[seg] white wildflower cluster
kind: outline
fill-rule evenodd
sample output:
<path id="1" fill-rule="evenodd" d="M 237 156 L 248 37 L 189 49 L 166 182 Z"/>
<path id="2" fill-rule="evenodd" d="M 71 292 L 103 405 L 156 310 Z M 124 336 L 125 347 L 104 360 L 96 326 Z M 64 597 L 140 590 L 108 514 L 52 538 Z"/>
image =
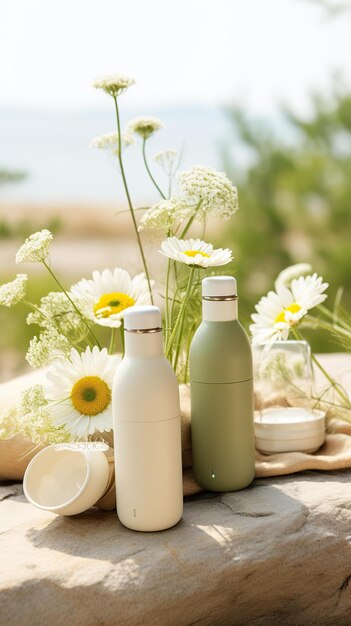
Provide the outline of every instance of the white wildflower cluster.
<path id="1" fill-rule="evenodd" d="M 93 84 L 94 88 L 103 90 L 106 93 L 114 98 L 120 95 L 125 91 L 131 86 L 135 84 L 135 80 L 126 76 L 122 74 L 107 74 L 109 75 L 104 75 L 96 79 Z"/>
<path id="2" fill-rule="evenodd" d="M 153 156 L 153 160 L 161 167 L 162 167 L 168 176 L 172 175 L 174 171 L 178 152 L 176 149 L 167 149 L 157 153 Z"/>
<path id="3" fill-rule="evenodd" d="M 26 239 L 24 244 L 21 246 L 16 255 L 16 263 L 27 262 L 43 262 L 48 258 L 50 242 L 52 241 L 53 237 L 52 233 L 46 229 L 32 234 Z"/>
<path id="4" fill-rule="evenodd" d="M 26 356 L 27 362 L 34 368 L 39 368 L 48 365 L 59 358 L 66 358 L 70 353 L 72 347 L 70 341 L 62 334 L 57 331 L 53 328 L 40 333 L 39 337 L 35 336 L 30 340 L 29 347 Z"/>
<path id="5" fill-rule="evenodd" d="M 100 149 L 106 150 L 115 155 L 118 155 L 119 151 L 119 136 L 118 132 L 111 132 L 96 137 L 91 141 L 90 147 Z M 134 139 L 132 135 L 128 131 L 121 133 L 121 147 L 122 149 L 134 143 Z"/>
<path id="6" fill-rule="evenodd" d="M 4 306 L 9 307 L 13 306 L 19 302 L 25 297 L 26 293 L 26 282 L 29 277 L 25 274 L 18 274 L 14 280 L 10 282 L 4 284 L 0 286 L 0 305 Z"/>
<path id="7" fill-rule="evenodd" d="M 237 188 L 231 182 L 225 174 L 203 166 L 197 166 L 185 171 L 181 172 L 176 176 L 180 187 L 180 193 L 170 200 L 158 203 L 146 212 L 141 219 L 139 229 L 157 229 L 168 234 L 174 234 L 182 221 L 192 219 L 204 220 L 210 215 L 226 219 L 230 218 L 239 209 Z M 164 157 L 162 152 L 157 156 L 162 164 Z"/>
<path id="8" fill-rule="evenodd" d="M 149 138 L 153 134 L 157 131 L 163 129 L 164 125 L 158 118 L 154 117 L 138 117 L 128 122 L 128 130 L 141 136 L 145 140 Z"/>
<path id="9" fill-rule="evenodd" d="M 209 215 L 227 219 L 231 217 L 239 209 L 238 200 L 238 194 L 237 189 L 231 182 L 225 174 L 204 166 L 195 166 L 188 170 L 181 172 L 177 175 L 177 179 L 186 202 L 197 207 L 197 217 L 205 217 Z"/>
<path id="10" fill-rule="evenodd" d="M 49 292 L 46 296 L 42 297 L 39 305 L 36 311 L 31 312 L 27 317 L 27 324 L 36 324 L 45 329 L 51 329 L 70 337 L 73 342 L 80 341 L 86 336 L 86 328 L 82 322 L 82 319 L 66 296 L 63 292 Z M 71 298 L 77 307 L 82 310 L 82 301 L 71 294 Z"/>
<path id="11" fill-rule="evenodd" d="M 65 443 L 70 441 L 71 437 L 67 430 L 63 427 L 56 427 L 53 423 L 48 411 L 48 403 L 44 395 L 44 391 L 42 385 L 34 385 L 23 392 L 19 402 L 9 407 L 0 418 L 0 439 L 6 439 L 18 433 L 24 434 L 32 440 L 34 444 L 44 444 Z"/>
<path id="12" fill-rule="evenodd" d="M 176 230 L 178 224 L 179 224 L 184 220 L 191 217 L 192 211 L 185 203 L 176 199 L 165 200 L 153 206 L 145 212 L 140 221 L 139 227 L 139 231 L 146 229 L 150 229 L 162 232 L 163 234 L 167 234 Z"/>

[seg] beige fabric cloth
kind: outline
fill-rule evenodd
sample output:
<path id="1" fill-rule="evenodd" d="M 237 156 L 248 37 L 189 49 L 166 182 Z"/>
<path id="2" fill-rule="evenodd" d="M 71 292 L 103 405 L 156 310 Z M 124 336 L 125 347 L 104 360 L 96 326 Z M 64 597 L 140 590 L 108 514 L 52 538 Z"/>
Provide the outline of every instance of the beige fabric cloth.
<path id="1" fill-rule="evenodd" d="M 325 443 L 317 452 L 310 454 L 295 452 L 265 456 L 256 451 L 256 477 L 264 477 L 291 474 L 307 470 L 322 470 L 326 471 L 351 467 L 351 425 L 333 418 L 330 424 Z M 0 441 L 0 480 L 22 479 L 25 470 L 32 457 L 36 454 L 40 447 L 35 447 L 29 439 L 20 434 L 8 440 Z M 193 478 L 192 468 L 190 411 L 190 391 L 188 386 L 180 385 L 182 427 L 183 491 L 185 496 L 192 495 L 202 490 Z M 27 386 L 39 381 L 40 373 L 25 376 L 0 386 L 0 411 L 10 402 L 15 400 L 21 390 Z M 109 509 L 114 507 L 114 482 L 113 455 L 109 452 L 109 462 L 111 466 L 111 473 L 108 491 L 100 502 L 101 508 Z M 351 372 L 351 356 L 345 355 L 327 355 L 328 366 L 333 368 L 334 375 L 341 370 L 337 366 L 339 356 L 345 370 L 347 364 Z M 273 401 L 282 405 L 289 406 L 289 399 L 283 396 Z M 271 400 L 265 399 L 263 404 L 256 398 L 256 408 L 271 404 Z"/>

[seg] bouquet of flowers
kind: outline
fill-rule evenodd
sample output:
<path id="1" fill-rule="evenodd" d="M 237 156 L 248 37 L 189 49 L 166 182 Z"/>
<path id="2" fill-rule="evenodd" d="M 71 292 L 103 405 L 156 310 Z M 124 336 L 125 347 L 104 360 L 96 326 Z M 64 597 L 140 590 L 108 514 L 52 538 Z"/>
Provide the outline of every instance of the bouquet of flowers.
<path id="1" fill-rule="evenodd" d="M 143 117 L 132 120 L 125 130 L 121 129 L 119 105 L 120 96 L 135 82 L 122 74 L 97 79 L 93 86 L 112 98 L 116 119 L 116 130 L 93 139 L 92 146 L 109 152 L 116 161 L 135 233 L 142 273 L 132 277 L 126 268 L 114 268 L 97 271 L 66 289 L 52 267 L 50 261 L 50 247 L 53 236 L 47 229 L 32 234 L 19 249 L 16 256 L 16 263 L 29 262 L 41 263 L 57 284 L 58 290 L 45 295 L 38 304 L 26 299 L 27 274 L 18 274 L 13 281 L 0 286 L 0 304 L 9 307 L 21 303 L 29 307 L 28 324 L 35 324 L 39 330 L 30 342 L 26 358 L 33 368 L 46 368 L 44 384 L 37 384 L 24 391 L 20 401 L 7 409 L 0 421 L 0 438 L 7 438 L 19 432 L 24 433 L 35 443 L 58 443 L 91 438 L 103 438 L 112 428 L 111 391 L 113 378 L 118 362 L 116 333 L 120 333 L 119 344 L 123 355 L 123 314 L 128 307 L 160 301 L 164 312 L 164 350 L 182 383 L 188 380 L 188 357 L 191 340 L 200 320 L 199 287 L 204 273 L 232 262 L 232 252 L 228 249 L 216 249 L 204 240 L 208 218 L 212 216 L 224 220 L 233 216 L 238 209 L 238 191 L 225 174 L 203 166 L 196 166 L 180 172 L 177 151 L 169 149 L 155 155 L 154 162 L 166 172 L 168 179 L 167 190 L 163 190 L 156 180 L 147 156 L 149 139 L 164 126 L 161 121 L 153 117 Z M 142 157 L 147 175 L 160 197 L 159 202 L 146 210 L 138 222 L 124 164 L 123 152 L 136 141 L 140 139 Z M 165 277 L 156 290 L 156 281 L 151 277 L 142 239 L 149 235 L 156 236 L 161 240 L 159 252 L 167 259 Z M 202 230 L 202 239 L 186 238 L 191 227 L 196 221 Z M 99 336 L 99 326 L 109 330 L 108 345 L 103 345 Z"/>

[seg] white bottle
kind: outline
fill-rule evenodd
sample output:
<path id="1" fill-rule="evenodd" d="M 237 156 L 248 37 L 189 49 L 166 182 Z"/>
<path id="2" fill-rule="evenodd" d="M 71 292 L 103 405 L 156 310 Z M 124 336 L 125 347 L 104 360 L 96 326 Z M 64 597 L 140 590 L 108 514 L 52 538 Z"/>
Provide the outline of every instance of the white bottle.
<path id="1" fill-rule="evenodd" d="M 126 310 L 124 318 L 125 330 L 125 355 L 116 373 L 113 388 L 114 447 L 115 451 L 117 513 L 121 522 L 130 529 L 141 531 L 157 531 L 172 527 L 181 519 L 183 508 L 180 408 L 178 383 L 174 372 L 163 352 L 161 317 L 159 308 L 154 306 L 136 306 Z"/>

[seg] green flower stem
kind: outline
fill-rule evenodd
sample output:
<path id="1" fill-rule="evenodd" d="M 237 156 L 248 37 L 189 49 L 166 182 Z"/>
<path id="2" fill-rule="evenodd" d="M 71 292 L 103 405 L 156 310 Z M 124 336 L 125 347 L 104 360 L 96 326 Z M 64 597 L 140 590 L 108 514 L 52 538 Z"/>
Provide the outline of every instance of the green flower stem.
<path id="1" fill-rule="evenodd" d="M 193 323 L 190 328 L 187 341 L 186 350 L 186 357 L 184 373 L 183 379 L 183 383 L 186 384 L 188 381 L 188 376 L 187 378 L 189 363 L 190 349 L 192 340 L 196 326 L 196 323 Z"/>
<path id="2" fill-rule="evenodd" d="M 330 311 L 323 305 L 319 305 L 318 308 L 325 316 L 334 321 L 335 321 L 335 315 Z M 338 327 L 340 327 L 347 331 L 351 332 L 351 326 L 341 319 L 338 324 L 336 326 L 333 322 L 333 326 Z"/>
<path id="3" fill-rule="evenodd" d="M 350 408 L 351 404 L 349 397 L 342 390 L 338 384 L 329 374 L 320 363 L 312 351 L 311 356 L 313 362 L 319 369 L 330 383 L 333 388 L 334 388 L 336 392 L 346 405 Z M 304 340 L 304 338 L 300 332 L 296 328 L 292 327 L 292 331 L 296 339 L 300 340 Z"/>
<path id="4" fill-rule="evenodd" d="M 196 216 L 198 211 L 200 208 L 203 201 L 204 200 L 200 200 L 197 206 L 193 215 L 191 216 L 182 232 L 181 233 L 179 238 L 182 239 L 184 238 L 192 224 Z"/>
<path id="5" fill-rule="evenodd" d="M 183 329 L 184 331 L 185 314 L 183 314 L 182 320 L 179 329 L 176 341 L 175 340 L 176 349 L 175 356 L 173 364 L 174 370 L 176 371 L 180 354 L 181 345 L 182 341 Z M 190 296 L 191 298 L 194 294 L 194 283 L 195 281 L 193 279 L 192 290 L 191 292 L 190 290 Z M 195 270 L 194 275 L 195 277 L 196 272 Z"/>
<path id="6" fill-rule="evenodd" d="M 111 336 L 110 340 L 109 349 L 108 351 L 111 356 L 114 352 L 115 342 L 115 331 L 116 331 L 115 327 L 112 327 L 111 332 Z"/>
<path id="7" fill-rule="evenodd" d="M 70 302 L 75 310 L 82 320 L 83 323 L 93 338 L 95 342 L 99 349 L 101 349 L 101 346 L 97 338 L 82 314 L 79 310 L 74 302 L 60 282 L 44 259 L 42 262 L 52 277 Z"/>
<path id="8" fill-rule="evenodd" d="M 122 357 L 124 357 L 125 351 L 125 345 L 124 328 L 124 323 L 122 320 L 122 323 L 120 327 L 121 346 L 122 350 Z"/>
<path id="9" fill-rule="evenodd" d="M 316 317 L 310 315 L 306 315 L 304 319 L 308 322 L 312 322 L 316 327 L 321 327 L 328 331 L 332 333 L 338 333 L 347 337 L 350 338 L 350 332 L 344 328 L 336 324 L 331 323 Z"/>
<path id="10" fill-rule="evenodd" d="M 66 337 L 67 341 L 68 340 L 72 347 L 76 349 L 79 345 L 80 342 L 76 343 L 76 344 L 72 341 L 70 337 L 61 331 L 55 322 L 55 320 L 53 320 L 43 313 L 40 309 L 40 308 L 25 299 L 22 299 L 22 302 L 27 306 L 33 310 L 37 312 L 51 323 L 53 323 L 59 333 Z"/>
<path id="11" fill-rule="evenodd" d="M 115 105 L 116 119 L 117 123 L 118 137 L 118 158 L 122 179 L 125 192 L 134 228 L 145 273 L 148 285 L 150 295 L 151 303 L 154 304 L 153 296 L 150 278 L 147 264 L 143 249 L 139 232 L 129 191 L 126 179 L 123 162 L 122 154 L 121 128 L 118 104 L 116 95 L 113 98 Z"/>
<path id="12" fill-rule="evenodd" d="M 190 219 L 189 219 L 187 224 L 181 233 L 179 239 L 183 239 L 187 233 L 193 222 L 195 218 L 195 214 L 193 214 Z"/>
<path id="13" fill-rule="evenodd" d="M 169 358 L 172 349 L 172 345 L 174 340 L 185 311 L 187 302 L 191 291 L 192 284 L 195 268 L 191 267 L 189 275 L 188 282 L 184 298 L 180 308 L 173 328 L 166 348 L 166 357 Z"/>
<path id="14" fill-rule="evenodd" d="M 174 344 L 175 342 L 175 350 L 173 362 L 173 366 L 175 373 L 177 367 L 180 353 L 181 343 L 184 328 L 185 314 L 183 314 L 176 338 Z"/>
<path id="15" fill-rule="evenodd" d="M 312 395 L 311 398 L 317 402 L 317 403 L 329 406 L 337 409 L 341 409 L 347 411 L 351 411 L 351 407 L 345 407 L 344 405 L 338 404 L 337 403 L 326 400 L 317 396 Z M 351 423 L 351 415 L 350 418 L 343 416 L 338 416 L 338 419 Z"/>
<path id="16" fill-rule="evenodd" d="M 167 265 L 166 283 L 165 294 L 165 344 L 167 345 L 168 338 L 170 330 L 169 304 L 169 288 L 170 276 L 171 264 L 171 260 L 172 259 L 168 258 Z"/>
<path id="17" fill-rule="evenodd" d="M 23 297 L 22 302 L 25 304 L 30 308 L 35 311 L 39 313 L 42 316 L 51 321 L 52 321 L 49 317 L 42 312 L 39 307 L 38 307 L 24 298 Z"/>
<path id="18" fill-rule="evenodd" d="M 167 198 L 158 185 L 152 174 L 149 166 L 148 163 L 146 155 L 146 143 L 147 139 L 145 137 L 143 140 L 142 148 L 143 160 L 148 174 L 152 182 L 159 193 L 163 199 Z"/>

